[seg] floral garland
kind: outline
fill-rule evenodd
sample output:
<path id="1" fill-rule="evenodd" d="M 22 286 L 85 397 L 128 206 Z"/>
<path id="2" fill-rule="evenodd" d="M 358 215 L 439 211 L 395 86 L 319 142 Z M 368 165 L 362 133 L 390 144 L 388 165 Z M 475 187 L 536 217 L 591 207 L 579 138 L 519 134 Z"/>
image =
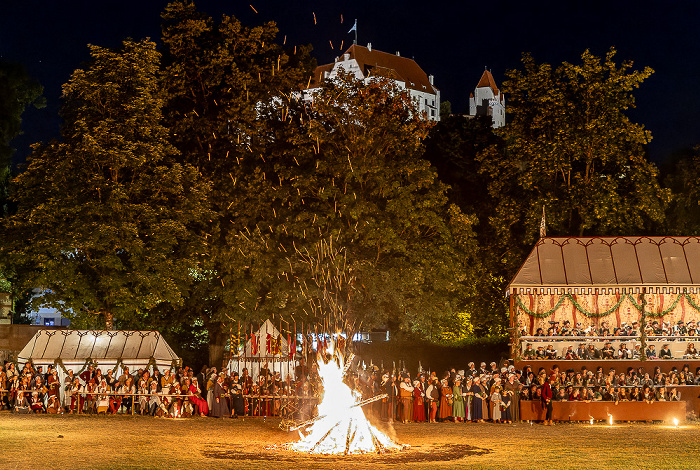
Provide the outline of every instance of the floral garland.
<path id="1" fill-rule="evenodd" d="M 519 294 L 516 297 L 517 307 L 529 315 L 536 318 L 545 318 L 551 316 L 562 304 L 564 300 L 569 299 L 577 310 L 589 318 L 598 318 L 607 316 L 616 311 L 625 300 L 629 299 L 634 308 L 647 316 L 658 318 L 663 317 L 675 309 L 682 298 L 686 299 L 691 307 L 700 313 L 700 305 L 694 302 L 689 294 L 685 293 L 679 294 L 669 307 L 659 312 L 654 312 L 644 309 L 643 306 L 637 303 L 631 294 L 622 295 L 617 303 L 607 310 L 599 313 L 587 311 L 581 304 L 576 301 L 573 295 L 567 293 L 561 296 L 553 308 L 547 311 L 541 312 L 536 312 L 528 308 L 523 302 Z"/>

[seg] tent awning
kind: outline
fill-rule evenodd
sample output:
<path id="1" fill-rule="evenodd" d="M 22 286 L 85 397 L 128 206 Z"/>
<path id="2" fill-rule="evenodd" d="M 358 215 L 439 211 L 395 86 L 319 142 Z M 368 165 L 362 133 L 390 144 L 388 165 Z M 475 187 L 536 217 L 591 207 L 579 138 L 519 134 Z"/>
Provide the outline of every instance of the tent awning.
<path id="1" fill-rule="evenodd" d="M 695 292 L 700 290 L 700 237 L 589 237 L 541 238 L 535 246 L 508 287 L 508 294 L 521 292 L 576 291 L 620 289 L 628 290 L 646 288 L 648 292 L 672 292 L 682 291 Z"/>
<path id="2" fill-rule="evenodd" d="M 18 361 L 23 362 L 30 360 L 36 364 L 51 363 L 58 359 L 65 363 L 82 363 L 89 358 L 99 363 L 110 363 L 121 360 L 125 363 L 137 364 L 142 362 L 146 365 L 152 357 L 158 364 L 170 364 L 174 361 L 179 362 L 179 358 L 158 331 L 133 331 L 63 330 L 39 330 L 18 355 Z"/>

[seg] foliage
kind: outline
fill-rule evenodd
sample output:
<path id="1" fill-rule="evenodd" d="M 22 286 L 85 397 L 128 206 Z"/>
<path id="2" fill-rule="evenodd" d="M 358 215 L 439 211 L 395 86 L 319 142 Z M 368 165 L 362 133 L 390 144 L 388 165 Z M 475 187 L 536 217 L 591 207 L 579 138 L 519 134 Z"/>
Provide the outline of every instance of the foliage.
<path id="1" fill-rule="evenodd" d="M 671 169 L 664 179 L 664 184 L 673 194 L 672 202 L 668 208 L 665 223 L 665 233 L 681 235 L 700 235 L 700 190 L 697 183 L 700 178 L 700 145 L 685 154 L 675 158 Z"/>
<path id="2" fill-rule="evenodd" d="M 154 43 L 147 41 L 135 42 L 127 40 L 119 51 L 90 46 L 92 59 L 87 68 L 76 70 L 64 90 L 62 141 L 36 146 L 25 171 L 13 181 L 14 196 L 18 204 L 18 212 L 4 228 L 6 244 L 3 249 L 12 266 L 18 289 L 38 287 L 46 290 L 40 300 L 76 322 L 110 328 L 112 317 L 126 319 L 143 313 L 163 302 L 181 305 L 185 286 L 196 263 L 192 256 L 194 248 L 186 227 L 206 215 L 200 204 L 202 189 L 195 184 L 196 172 L 191 166 L 174 161 L 175 149 L 167 142 L 167 131 L 161 124 L 163 100 L 158 81 L 159 56 Z M 94 320 L 98 313 L 105 318 Z"/>
<path id="3" fill-rule="evenodd" d="M 509 124 L 495 131 L 505 142 L 505 151 L 495 146 L 479 154 L 481 174 L 489 180 L 489 192 L 498 201 L 490 221 L 505 258 L 506 269 L 512 274 L 536 239 L 543 205 L 546 209 L 547 235 L 581 236 L 587 234 L 606 235 L 650 232 L 663 218 L 663 212 L 670 193 L 660 187 L 657 180 L 657 168 L 645 158 L 645 146 L 651 138 L 649 131 L 630 121 L 626 113 L 634 104 L 633 92 L 653 71 L 649 68 L 634 70 L 631 62 L 614 63 L 616 50 L 612 49 L 602 59 L 585 50 L 579 64 L 564 63 L 556 67 L 545 63 L 537 64 L 529 54 L 523 56 L 522 69 L 509 71 L 503 88 L 509 95 Z"/>
<path id="4" fill-rule="evenodd" d="M 12 140 L 21 133 L 22 115 L 27 107 L 32 106 L 39 108 L 45 107 L 45 100 L 42 95 L 43 89 L 40 84 L 29 76 L 25 68 L 18 64 L 0 62 L 0 218 L 8 215 L 8 190 L 11 171 L 11 161 L 14 150 L 11 145 Z"/>
<path id="5" fill-rule="evenodd" d="M 298 46 L 287 54 L 275 41 L 277 29 L 273 22 L 248 29 L 237 18 L 224 15 L 219 22 L 198 11 L 191 2 L 176 1 L 168 5 L 163 15 L 163 37 L 166 65 L 163 81 L 168 95 L 166 118 L 174 143 L 180 151 L 181 160 L 196 167 L 202 179 L 210 185 L 206 201 L 211 213 L 193 233 L 197 236 L 199 264 L 183 306 L 165 313 L 183 318 L 193 314 L 202 319 L 209 335 L 211 364 L 218 362 L 222 356 L 228 329 L 226 323 L 234 320 L 261 321 L 269 312 L 258 308 L 268 300 L 263 286 L 272 284 L 276 272 L 270 260 L 259 255 L 260 245 L 251 241 L 252 234 L 268 228 L 266 222 L 273 212 L 270 202 L 271 182 L 265 159 L 265 146 L 269 139 L 271 123 L 262 111 L 273 106 L 278 98 L 302 87 L 307 82 L 314 64 L 309 57 L 310 48 Z"/>

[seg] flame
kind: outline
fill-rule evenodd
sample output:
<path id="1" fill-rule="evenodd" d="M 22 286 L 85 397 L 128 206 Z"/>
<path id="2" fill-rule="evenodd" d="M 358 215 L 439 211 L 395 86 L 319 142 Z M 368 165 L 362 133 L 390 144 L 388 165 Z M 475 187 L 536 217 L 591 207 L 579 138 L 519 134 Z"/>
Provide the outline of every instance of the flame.
<path id="1" fill-rule="evenodd" d="M 357 406 L 362 397 L 359 393 L 351 390 L 343 381 L 345 366 L 344 359 L 340 353 L 332 354 L 332 348 L 327 351 L 333 355 L 327 364 L 322 358 L 318 358 L 318 371 L 324 387 L 323 396 L 318 406 L 318 418 L 309 429 L 309 433 L 296 443 L 290 444 L 290 448 L 297 451 L 318 454 L 351 454 L 377 452 L 385 452 L 391 450 L 399 450 L 403 447 L 394 442 L 386 435 L 370 424 L 365 416 L 361 406 Z"/>
<path id="2" fill-rule="evenodd" d="M 673 421 L 675 427 L 677 428 L 679 423 L 679 420 L 676 418 L 674 418 Z"/>

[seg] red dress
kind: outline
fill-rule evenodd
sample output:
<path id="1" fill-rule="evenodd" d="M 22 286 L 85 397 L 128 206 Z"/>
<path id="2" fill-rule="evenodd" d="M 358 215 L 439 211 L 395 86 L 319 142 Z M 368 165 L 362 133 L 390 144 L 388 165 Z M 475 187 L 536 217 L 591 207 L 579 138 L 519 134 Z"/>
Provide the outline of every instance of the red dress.
<path id="1" fill-rule="evenodd" d="M 420 387 L 414 387 L 413 396 L 414 396 L 413 409 L 413 420 L 417 422 L 422 422 L 426 421 L 424 402 L 424 398 L 421 391 Z"/>
<path id="2" fill-rule="evenodd" d="M 198 394 L 200 393 L 198 389 L 194 384 L 190 384 L 189 390 L 190 394 L 189 398 L 191 402 L 198 406 L 199 412 L 205 414 L 203 415 L 208 415 L 209 411 L 207 401 Z"/>

